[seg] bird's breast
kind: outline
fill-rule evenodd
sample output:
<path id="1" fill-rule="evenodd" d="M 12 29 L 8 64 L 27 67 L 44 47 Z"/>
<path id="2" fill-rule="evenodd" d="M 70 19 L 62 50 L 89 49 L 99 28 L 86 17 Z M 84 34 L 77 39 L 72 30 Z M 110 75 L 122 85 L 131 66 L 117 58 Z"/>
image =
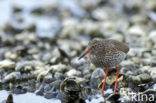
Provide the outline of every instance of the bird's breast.
<path id="1" fill-rule="evenodd" d="M 97 67 L 105 67 L 104 64 L 105 66 L 104 61 L 104 57 L 92 54 L 90 54 L 89 57 L 90 60 L 92 64 L 93 64 Z"/>
<path id="2" fill-rule="evenodd" d="M 89 57 L 90 61 L 97 67 L 101 67 L 102 68 L 107 67 L 111 67 L 119 65 L 124 58 L 125 60 L 126 54 L 123 52 L 122 52 L 108 53 L 110 52 L 106 53 L 105 55 L 97 54 L 90 54 Z"/>

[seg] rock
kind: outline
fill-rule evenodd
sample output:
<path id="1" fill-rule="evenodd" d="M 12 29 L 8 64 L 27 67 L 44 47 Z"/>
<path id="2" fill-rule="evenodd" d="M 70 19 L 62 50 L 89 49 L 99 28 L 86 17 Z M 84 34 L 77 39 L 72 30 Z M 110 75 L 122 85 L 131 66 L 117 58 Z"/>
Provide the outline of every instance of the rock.
<path id="1" fill-rule="evenodd" d="M 121 42 L 125 39 L 124 38 L 121 34 L 116 34 L 109 39 L 112 39 L 117 40 Z"/>
<path id="2" fill-rule="evenodd" d="M 35 91 L 35 94 L 38 95 L 43 96 L 44 94 L 44 89 L 45 83 L 42 83 L 39 88 L 39 89 Z"/>
<path id="3" fill-rule="evenodd" d="M 67 37 L 73 38 L 76 37 L 76 33 L 77 34 L 75 30 L 73 29 L 76 29 L 76 26 L 78 22 L 76 20 L 72 19 L 67 19 L 63 21 L 62 26 L 61 35 L 60 36 L 64 38 Z"/>
<path id="4" fill-rule="evenodd" d="M 145 4 L 146 9 L 149 10 L 154 11 L 156 8 L 156 2 L 153 0 L 149 1 L 151 2 L 146 1 Z"/>
<path id="5" fill-rule="evenodd" d="M 71 63 L 72 67 L 77 68 L 85 64 L 86 64 L 86 60 L 84 59 L 83 58 L 79 60 L 78 57 L 73 59 L 72 58 Z"/>
<path id="6" fill-rule="evenodd" d="M 44 92 L 49 92 L 51 89 L 52 88 L 50 84 L 45 84 L 44 87 Z"/>
<path id="7" fill-rule="evenodd" d="M 37 41 L 36 34 L 34 33 L 23 32 L 18 34 L 15 36 L 15 38 L 17 41 L 21 41 L 26 40 L 22 43 L 25 45 L 27 45 L 31 43 L 32 42 L 33 42 Z M 33 25 L 31 26 L 31 25 L 27 27 L 29 28 L 30 27 L 30 30 Z M 22 49 L 24 47 L 21 47 L 21 51 Z"/>
<path id="8" fill-rule="evenodd" d="M 66 73 L 68 77 L 75 76 L 81 76 L 81 72 L 74 69 L 69 70 L 67 73 Z"/>
<path id="9" fill-rule="evenodd" d="M 54 77 L 56 80 L 64 80 L 65 78 L 64 74 L 57 72 L 55 72 Z"/>
<path id="10" fill-rule="evenodd" d="M 156 41 L 153 39 L 156 38 L 156 30 L 154 30 L 149 33 L 149 37 L 155 44 L 156 46 Z"/>
<path id="11" fill-rule="evenodd" d="M 88 82 L 89 82 L 89 79 L 85 79 L 81 77 L 71 77 L 69 78 L 74 78 L 76 83 L 81 84 Z"/>
<path id="12" fill-rule="evenodd" d="M 39 67 L 34 73 L 35 76 L 37 77 L 36 79 L 37 79 L 37 81 L 39 81 L 42 82 L 44 80 L 44 77 L 47 81 L 52 80 L 51 68 L 48 67 L 46 68 L 46 67 L 43 67 L 43 68 Z M 47 76 L 47 77 L 46 76 Z M 46 77 L 46 78 L 45 77 Z"/>
<path id="13" fill-rule="evenodd" d="M 152 67 L 148 66 L 144 66 L 140 69 L 143 71 L 147 71 Z"/>
<path id="14" fill-rule="evenodd" d="M 19 72 L 13 72 L 4 77 L 3 82 L 8 82 L 14 80 L 20 80 L 21 78 L 21 73 Z"/>
<path id="15" fill-rule="evenodd" d="M 15 67 L 15 62 L 14 62 L 10 60 L 6 59 L 7 60 L 0 61 L 0 68 L 10 68 L 8 69 L 13 68 Z"/>
<path id="16" fill-rule="evenodd" d="M 130 60 L 125 60 L 121 62 L 121 64 L 122 66 L 133 65 L 133 62 Z"/>
<path id="17" fill-rule="evenodd" d="M 28 54 L 32 54 L 31 55 L 39 53 L 39 48 L 35 47 L 33 48 L 28 49 Z"/>
<path id="18" fill-rule="evenodd" d="M 51 55 L 51 56 L 56 58 L 57 59 L 61 58 L 61 54 L 60 49 L 55 47 L 52 52 Z M 56 62 L 55 61 L 55 63 L 56 63 Z"/>
<path id="19" fill-rule="evenodd" d="M 99 30 L 100 24 L 99 26 L 97 22 L 92 22 L 89 20 L 85 20 L 87 21 L 80 23 L 82 24 L 77 25 L 77 28 L 79 32 L 83 32 L 85 34 L 91 35 L 99 33 L 98 28 Z"/>
<path id="20" fill-rule="evenodd" d="M 154 67 L 153 67 L 148 70 L 150 73 L 150 75 L 153 81 L 156 82 L 156 68 Z"/>
<path id="21" fill-rule="evenodd" d="M 47 74 L 47 71 L 43 71 L 45 72 L 41 72 L 41 73 L 37 75 L 37 81 L 38 81 L 42 82 L 44 78 Z"/>
<path id="22" fill-rule="evenodd" d="M 147 83 L 151 81 L 151 76 L 148 74 L 143 73 L 143 74 L 138 75 L 140 78 L 142 82 L 143 83 Z"/>
<path id="23" fill-rule="evenodd" d="M 28 86 L 24 86 L 25 89 L 26 87 L 27 92 L 35 92 L 37 87 L 36 85 L 37 81 L 36 83 L 35 79 L 30 79 L 32 80 L 28 80 Z"/>
<path id="24" fill-rule="evenodd" d="M 131 21 L 133 24 L 146 24 L 148 21 L 148 16 L 145 14 L 136 14 L 132 16 Z"/>
<path id="25" fill-rule="evenodd" d="M 84 76 L 89 75 L 90 75 L 90 73 L 87 67 L 87 69 L 84 68 L 83 73 Z"/>
<path id="26" fill-rule="evenodd" d="M 44 94 L 43 95 L 43 91 L 39 90 L 36 90 L 35 93 L 36 95 L 43 96 Z"/>
<path id="27" fill-rule="evenodd" d="M 16 13 L 22 12 L 22 8 L 18 7 L 14 6 L 16 7 L 13 7 L 13 12 Z"/>
<path id="28" fill-rule="evenodd" d="M 108 102 L 113 103 L 119 102 L 120 94 L 113 94 L 109 95 L 106 99 L 106 103 Z"/>
<path id="29" fill-rule="evenodd" d="M 17 94 L 23 94 L 27 92 L 27 90 L 21 86 L 18 86 L 12 90 L 12 93 Z"/>
<path id="30" fill-rule="evenodd" d="M 149 15 L 150 18 L 155 22 L 156 22 L 156 13 L 154 12 L 150 12 Z"/>
<path id="31" fill-rule="evenodd" d="M 45 53 L 44 52 L 42 59 L 44 61 L 50 61 L 50 60 L 52 57 L 51 53 L 49 52 Z"/>
<path id="32" fill-rule="evenodd" d="M 43 66 L 43 63 L 39 61 L 31 60 L 33 61 L 22 61 L 17 63 L 16 66 L 15 70 L 18 71 L 29 71 L 37 68 L 38 67 Z M 23 67 L 28 66 L 25 68 Z"/>
<path id="33" fill-rule="evenodd" d="M 18 55 L 14 52 L 13 53 L 10 49 L 10 51 L 6 51 L 4 54 L 4 56 L 6 59 L 17 60 L 18 59 Z"/>
<path id="34" fill-rule="evenodd" d="M 62 64 L 59 64 L 51 66 L 52 70 L 54 70 L 54 72 L 61 72 L 62 73 L 68 71 L 69 69 L 66 65 Z"/>
<path id="35" fill-rule="evenodd" d="M 94 88 L 98 88 L 99 82 L 100 84 L 103 79 L 105 75 L 104 71 L 102 69 L 98 68 L 96 69 L 95 69 L 91 76 L 91 84 L 93 85 L 90 85 Z"/>
<path id="36" fill-rule="evenodd" d="M 134 75 L 126 75 L 129 77 L 125 80 L 129 83 L 128 84 L 131 88 L 132 89 L 135 91 L 143 91 L 147 89 L 148 89 L 151 84 L 152 79 L 150 75 L 146 73 L 141 73 L 143 72 L 139 71 L 135 73 L 132 74 Z"/>
<path id="37" fill-rule="evenodd" d="M 132 76 L 131 79 L 134 84 L 141 84 L 141 80 L 139 76 Z"/>
<path id="38" fill-rule="evenodd" d="M 142 60 L 140 58 L 134 57 L 133 56 L 132 61 L 136 64 L 142 64 Z"/>
<path id="39" fill-rule="evenodd" d="M 64 40 L 60 39 L 60 41 L 59 39 L 57 43 L 60 48 L 66 52 L 68 56 L 72 57 L 76 56 L 77 52 L 77 51 L 81 51 L 82 50 L 82 46 L 81 45 L 78 41 L 74 40 Z M 73 52 L 73 50 L 74 50 L 74 51 Z"/>
<path id="40" fill-rule="evenodd" d="M 82 101 L 80 100 L 84 101 L 81 97 L 81 93 L 80 95 L 81 90 L 80 85 L 75 82 L 74 78 L 67 78 L 61 83 L 60 88 L 62 93 L 63 93 L 60 98 L 62 102 L 69 103 L 69 102 L 74 103 L 82 103 L 80 102 L 77 101 Z M 83 102 L 82 102 L 83 103 L 85 102 Z"/>
<path id="41" fill-rule="evenodd" d="M 59 92 L 56 97 L 57 99 L 61 100 L 62 103 L 67 103 L 68 101 L 67 97 L 64 93 L 60 92 Z"/>
<path id="42" fill-rule="evenodd" d="M 9 94 L 6 100 L 4 100 L 0 103 L 14 103 L 13 100 L 13 95 L 11 94 Z"/>
<path id="43" fill-rule="evenodd" d="M 57 80 L 55 81 L 51 83 L 50 82 L 51 90 L 51 91 L 55 91 L 59 89 L 60 89 L 60 85 L 62 81 L 61 80 Z"/>
<path id="44" fill-rule="evenodd" d="M 100 20 L 104 20 L 108 19 L 108 15 L 110 15 L 103 9 L 105 8 L 99 8 L 95 9 L 92 13 L 92 15 L 95 19 Z"/>
<path id="45" fill-rule="evenodd" d="M 52 92 L 47 92 L 49 93 L 45 93 L 44 97 L 48 99 L 55 98 L 56 98 L 57 93 L 55 92 L 50 93 Z"/>
<path id="46" fill-rule="evenodd" d="M 146 34 L 145 30 L 147 30 L 143 28 L 143 27 L 135 25 L 136 26 L 132 26 L 131 29 L 130 27 L 128 31 L 130 35 L 143 36 L 147 35 Z"/>
<path id="47" fill-rule="evenodd" d="M 101 0 L 93 1 L 95 0 L 87 0 L 83 1 L 85 0 L 80 0 L 79 2 L 81 7 L 82 7 L 87 10 L 89 10 L 96 7 L 100 4 Z"/>
<path id="48" fill-rule="evenodd" d="M 49 62 L 55 64 L 60 61 L 61 57 L 61 54 L 58 48 L 57 47 L 53 48 L 52 52 L 51 50 L 46 51 L 42 54 L 41 59 L 46 62 Z M 50 49 L 50 44 L 47 44 L 47 49 Z"/>
<path id="49" fill-rule="evenodd" d="M 23 73 L 21 76 L 21 77 L 23 80 L 27 80 L 32 77 L 28 74 L 27 73 Z"/>
<path id="50" fill-rule="evenodd" d="M 67 78 L 61 83 L 60 87 L 61 91 L 67 93 L 67 94 L 71 92 L 69 91 L 73 91 L 74 92 L 75 90 L 75 93 L 80 91 L 80 86 L 75 82 L 74 78 Z"/>
<path id="51" fill-rule="evenodd" d="M 45 83 L 50 83 L 54 81 L 56 79 L 53 78 L 51 74 L 47 75 L 43 77 Z"/>
<path id="52" fill-rule="evenodd" d="M 8 99 L 7 97 L 6 103 L 13 103 L 13 95 L 11 94 L 9 94 Z"/>

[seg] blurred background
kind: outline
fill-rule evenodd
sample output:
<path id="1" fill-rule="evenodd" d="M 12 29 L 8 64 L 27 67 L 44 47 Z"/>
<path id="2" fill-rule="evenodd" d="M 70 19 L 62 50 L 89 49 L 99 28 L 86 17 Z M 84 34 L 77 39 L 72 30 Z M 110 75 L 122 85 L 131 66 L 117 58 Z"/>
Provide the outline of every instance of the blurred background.
<path id="1" fill-rule="evenodd" d="M 129 44 L 130 50 L 126 59 L 121 65 L 118 92 L 119 98 L 113 100 L 117 101 L 123 100 L 124 102 L 131 101 L 131 97 L 125 94 L 127 92 L 142 92 L 145 94 L 151 89 L 155 95 L 156 93 L 156 18 L 156 0 L 0 0 L 0 102 L 7 98 L 9 93 L 13 93 L 14 101 L 17 103 L 25 103 L 29 102 L 34 103 L 47 103 L 52 101 L 58 103 L 62 101 L 69 102 L 69 101 L 74 99 L 83 100 L 89 103 L 104 101 L 97 90 L 100 90 L 99 86 L 105 74 L 101 68 L 97 68 L 88 62 L 87 58 L 79 61 L 77 59 L 86 47 L 89 41 L 94 38 L 113 39 Z M 109 97 L 112 92 L 112 88 L 115 80 L 115 71 L 114 70 L 108 75 L 109 79 L 107 83 L 106 90 L 107 98 L 112 98 L 114 97 Z M 74 92 L 74 96 L 73 98 L 69 92 L 74 90 L 79 90 Z M 66 85 L 62 87 L 61 86 L 64 82 Z M 28 100 L 24 100 L 27 96 Z M 63 88 L 61 93 L 60 88 Z M 21 95 L 15 95 L 17 94 L 23 94 Z M 80 96 L 76 94 L 82 94 Z"/>

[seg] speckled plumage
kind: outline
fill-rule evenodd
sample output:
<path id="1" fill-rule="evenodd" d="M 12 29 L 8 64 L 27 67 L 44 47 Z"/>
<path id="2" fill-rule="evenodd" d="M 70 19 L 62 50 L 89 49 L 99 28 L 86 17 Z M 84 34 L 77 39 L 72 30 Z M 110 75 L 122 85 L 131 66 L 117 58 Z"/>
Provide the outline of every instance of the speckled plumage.
<path id="1" fill-rule="evenodd" d="M 88 49 L 92 50 L 91 51 L 90 55 L 89 53 L 89 58 L 92 63 L 97 67 L 103 67 L 101 68 L 107 67 L 111 67 L 118 66 L 121 62 L 121 61 L 125 59 L 126 55 L 129 50 L 129 47 L 125 44 L 115 40 L 109 39 L 100 39 L 98 40 L 93 40 L 88 43 Z"/>

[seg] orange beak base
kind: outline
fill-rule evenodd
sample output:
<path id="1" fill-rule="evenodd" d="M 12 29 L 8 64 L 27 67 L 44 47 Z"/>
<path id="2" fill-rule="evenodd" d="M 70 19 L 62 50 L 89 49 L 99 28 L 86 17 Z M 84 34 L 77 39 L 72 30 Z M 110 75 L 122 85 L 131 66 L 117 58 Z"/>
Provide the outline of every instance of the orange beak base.
<path id="1" fill-rule="evenodd" d="M 90 53 L 91 51 L 89 48 L 87 51 L 82 54 L 79 58 L 79 60 L 85 56 L 86 55 Z"/>

